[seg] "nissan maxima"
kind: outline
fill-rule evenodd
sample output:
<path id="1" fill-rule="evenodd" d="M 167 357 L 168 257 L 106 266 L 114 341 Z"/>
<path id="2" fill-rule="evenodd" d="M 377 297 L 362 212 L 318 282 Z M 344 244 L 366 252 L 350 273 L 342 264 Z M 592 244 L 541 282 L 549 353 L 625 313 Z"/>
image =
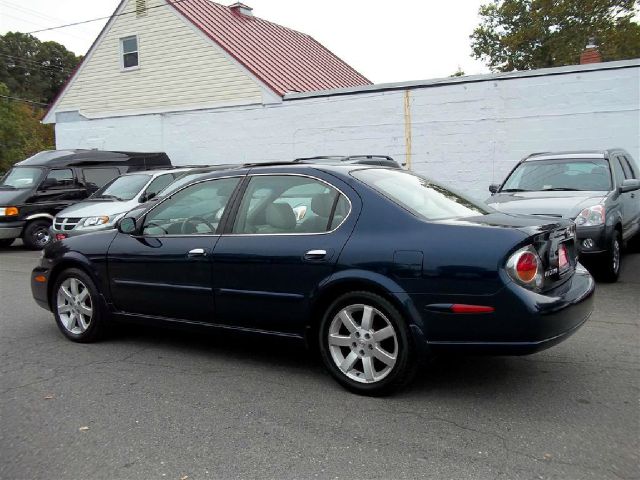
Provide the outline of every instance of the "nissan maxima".
<path id="1" fill-rule="evenodd" d="M 97 232 L 56 242 L 46 248 L 30 279 L 35 302 L 52 312 L 63 335 L 76 342 L 98 341 L 112 322 L 187 325 L 299 338 L 318 351 L 326 368 L 341 385 L 357 393 L 375 395 L 387 393 L 408 383 L 426 356 L 440 352 L 466 352 L 508 355 L 530 354 L 555 345 L 574 333 L 591 315 L 594 284 L 592 277 L 577 261 L 575 224 L 570 220 L 499 213 L 416 174 L 402 170 L 358 165 L 273 164 L 251 165 L 216 171 L 154 203 L 128 213 L 113 231 Z"/>

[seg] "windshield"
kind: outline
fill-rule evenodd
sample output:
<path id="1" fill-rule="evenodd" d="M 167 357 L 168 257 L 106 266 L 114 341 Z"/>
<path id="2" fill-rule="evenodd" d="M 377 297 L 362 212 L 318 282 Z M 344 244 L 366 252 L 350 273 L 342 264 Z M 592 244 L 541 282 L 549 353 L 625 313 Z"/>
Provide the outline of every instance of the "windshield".
<path id="1" fill-rule="evenodd" d="M 94 199 L 105 199 L 130 200 L 140 193 L 151 178 L 151 175 L 141 174 L 135 174 L 131 175 L 127 175 L 117 178 L 97 191 L 91 198 Z"/>
<path id="2" fill-rule="evenodd" d="M 386 169 L 366 169 L 352 172 L 352 176 L 370 186 L 382 194 L 411 212 L 417 216 L 427 220 L 435 220 L 454 217 L 462 217 L 488 214 L 489 208 L 453 192 L 422 177 L 405 171 Z"/>
<path id="3" fill-rule="evenodd" d="M 39 168 L 29 167 L 15 167 L 8 172 L 2 179 L 0 182 L 0 188 L 11 189 L 26 189 L 31 188 L 38 183 L 43 173 L 43 170 Z"/>
<path id="4" fill-rule="evenodd" d="M 583 159 L 561 160 L 550 160 L 525 161 L 517 167 L 505 182 L 501 189 L 502 192 L 533 191 L 560 191 L 564 190 L 571 191 L 609 191 L 611 187 L 611 176 L 608 163 L 605 159 Z"/>

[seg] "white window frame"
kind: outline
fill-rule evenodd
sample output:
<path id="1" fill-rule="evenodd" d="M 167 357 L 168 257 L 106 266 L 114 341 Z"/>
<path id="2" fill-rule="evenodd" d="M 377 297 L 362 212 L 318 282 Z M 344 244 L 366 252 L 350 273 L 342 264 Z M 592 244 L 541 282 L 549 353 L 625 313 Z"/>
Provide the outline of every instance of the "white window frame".
<path id="1" fill-rule="evenodd" d="M 120 67 L 122 72 L 128 71 L 132 71 L 140 69 L 140 40 L 138 34 L 134 34 L 119 38 L 120 56 Z M 137 65 L 129 67 L 125 67 L 124 62 L 124 54 L 125 56 L 124 47 L 124 41 L 135 38 L 136 42 L 137 50 L 132 52 L 127 52 L 127 54 L 136 53 L 138 62 L 137 61 Z"/>

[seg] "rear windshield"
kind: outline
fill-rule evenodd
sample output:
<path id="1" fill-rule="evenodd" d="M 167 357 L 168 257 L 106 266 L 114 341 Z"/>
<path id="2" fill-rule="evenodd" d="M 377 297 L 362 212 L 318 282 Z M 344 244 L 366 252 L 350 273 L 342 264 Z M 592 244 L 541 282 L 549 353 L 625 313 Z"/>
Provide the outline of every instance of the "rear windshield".
<path id="1" fill-rule="evenodd" d="M 524 191 L 609 191 L 611 187 L 611 175 L 608 162 L 603 159 L 581 159 L 559 160 L 543 160 L 525 161 L 516 168 L 503 185 L 501 191 L 511 192 Z"/>
<path id="2" fill-rule="evenodd" d="M 29 189 L 36 185 L 39 181 L 43 174 L 43 169 L 32 167 L 15 167 L 8 172 L 0 181 L 0 188 L 5 189 Z"/>
<path id="3" fill-rule="evenodd" d="M 373 188 L 386 197 L 408 210 L 415 215 L 426 220 L 435 220 L 447 218 L 483 215 L 489 213 L 488 207 L 478 203 L 418 175 L 401 170 L 383 169 L 365 169 L 352 172 L 352 176 Z"/>
<path id="4" fill-rule="evenodd" d="M 96 192 L 91 198 L 96 199 L 104 198 L 104 199 L 127 200 L 131 200 L 139 194 L 151 178 L 151 175 L 143 174 L 132 174 L 117 178 Z"/>

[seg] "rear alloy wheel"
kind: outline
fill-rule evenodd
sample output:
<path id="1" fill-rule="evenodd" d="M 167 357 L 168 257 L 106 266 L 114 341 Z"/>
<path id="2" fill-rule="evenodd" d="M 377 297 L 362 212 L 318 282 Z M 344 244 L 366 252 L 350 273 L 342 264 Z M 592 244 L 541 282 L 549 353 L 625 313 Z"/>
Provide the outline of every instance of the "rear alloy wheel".
<path id="1" fill-rule="evenodd" d="M 618 281 L 621 264 L 622 242 L 620 233 L 616 230 L 610 243 L 610 247 L 604 255 L 601 267 L 601 276 L 603 281 L 612 283 Z"/>
<path id="2" fill-rule="evenodd" d="M 388 393 L 404 385 L 412 378 L 416 366 L 413 357 L 413 348 L 405 321 L 394 307 L 382 297 L 368 292 L 354 292 L 339 298 L 327 311 L 320 328 L 320 349 L 323 360 L 330 372 L 343 386 L 357 393 L 369 395 L 380 395 Z"/>
<path id="3" fill-rule="evenodd" d="M 34 250 L 39 250 L 43 248 L 51 242 L 50 222 L 46 220 L 34 220 L 25 227 L 22 238 L 25 246 L 29 249 Z"/>
<path id="4" fill-rule="evenodd" d="M 93 282 L 87 274 L 77 269 L 70 269 L 65 271 L 58 277 L 52 295 L 52 306 L 57 324 L 63 334 L 73 341 L 85 343 L 97 340 L 102 334 L 104 320 L 99 301 L 99 295 Z"/>

